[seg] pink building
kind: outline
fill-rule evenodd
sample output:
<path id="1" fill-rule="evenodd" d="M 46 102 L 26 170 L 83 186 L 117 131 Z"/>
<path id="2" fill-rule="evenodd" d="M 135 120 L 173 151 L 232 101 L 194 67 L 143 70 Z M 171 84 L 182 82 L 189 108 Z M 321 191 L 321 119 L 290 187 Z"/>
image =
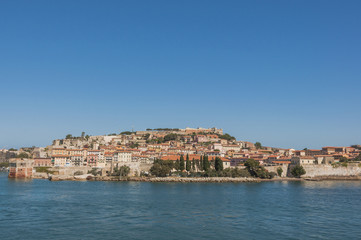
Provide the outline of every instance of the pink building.
<path id="1" fill-rule="evenodd" d="M 87 165 L 91 167 L 96 167 L 99 159 L 99 156 L 95 154 L 91 154 L 93 155 L 88 155 L 87 158 Z"/>
<path id="2" fill-rule="evenodd" d="M 51 167 L 53 165 L 52 162 L 51 158 L 34 158 L 34 161 L 33 166 L 36 167 Z"/>

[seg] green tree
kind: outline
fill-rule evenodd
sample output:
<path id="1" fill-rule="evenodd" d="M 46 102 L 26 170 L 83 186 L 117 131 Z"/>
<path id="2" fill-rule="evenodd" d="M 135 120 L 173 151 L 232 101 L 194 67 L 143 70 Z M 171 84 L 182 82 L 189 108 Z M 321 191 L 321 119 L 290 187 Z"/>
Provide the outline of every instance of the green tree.
<path id="1" fill-rule="evenodd" d="M 119 134 L 123 135 L 130 135 L 133 133 L 130 131 L 124 131 Z"/>
<path id="2" fill-rule="evenodd" d="M 352 145 L 350 146 L 359 150 L 361 150 L 361 145 Z"/>
<path id="3" fill-rule="evenodd" d="M 7 162 L 1 162 L 0 164 L 0 168 L 4 168 L 3 167 L 5 168 L 9 167 L 9 163 Z"/>
<path id="4" fill-rule="evenodd" d="M 189 159 L 189 155 L 187 153 L 186 158 L 186 170 L 189 172 L 191 169 L 191 163 Z"/>
<path id="5" fill-rule="evenodd" d="M 361 161 L 361 153 L 356 157 L 355 156 L 354 161 Z"/>
<path id="6" fill-rule="evenodd" d="M 271 177 L 267 170 L 264 167 L 260 166 L 259 162 L 254 160 L 255 159 L 248 159 L 244 164 L 251 175 L 252 176 L 262 178 L 269 178 Z"/>
<path id="7" fill-rule="evenodd" d="M 120 167 L 119 170 L 120 176 L 124 176 L 122 177 L 128 176 L 129 172 L 130 174 L 130 170 L 129 166 L 124 165 Z"/>
<path id="8" fill-rule="evenodd" d="M 174 167 L 176 170 L 180 170 L 180 161 L 178 158 L 175 162 Z"/>
<path id="9" fill-rule="evenodd" d="M 253 159 L 248 159 L 244 164 L 252 176 L 257 176 L 257 172 L 259 168 L 259 162 L 258 162 Z"/>
<path id="10" fill-rule="evenodd" d="M 222 160 L 218 157 L 216 157 L 215 160 L 215 170 L 218 172 L 223 170 L 223 164 Z"/>
<path id="11" fill-rule="evenodd" d="M 153 166 L 151 167 L 150 172 L 153 176 L 162 177 L 166 177 L 171 171 L 173 167 L 173 163 L 170 161 L 155 160 Z"/>
<path id="12" fill-rule="evenodd" d="M 201 154 L 200 159 L 198 162 L 199 167 L 198 165 L 198 167 L 200 171 L 203 171 L 204 170 L 203 165 L 203 154 L 202 156 Z"/>
<path id="13" fill-rule="evenodd" d="M 209 156 L 205 155 L 203 157 L 203 170 L 206 171 L 210 169 L 210 162 L 208 161 L 208 157 Z"/>
<path id="14" fill-rule="evenodd" d="M 174 133 L 170 133 L 172 134 L 166 134 L 168 135 L 164 136 L 164 141 L 172 141 L 176 140 L 178 135 Z"/>
<path id="15" fill-rule="evenodd" d="M 349 162 L 349 159 L 345 157 L 341 156 L 343 157 L 340 157 L 339 162 L 347 162 L 345 163 Z"/>
<path id="16" fill-rule="evenodd" d="M 183 171 L 185 168 L 185 163 L 183 155 L 181 155 L 180 158 L 180 171 Z"/>
<path id="17" fill-rule="evenodd" d="M 291 174 L 295 177 L 300 178 L 302 174 L 303 175 L 307 173 L 306 172 L 303 167 L 304 166 L 298 165 L 297 165 L 291 170 Z"/>
<path id="18" fill-rule="evenodd" d="M 67 134 L 65 138 L 67 139 L 71 139 L 72 138 L 72 134 Z"/>
<path id="19" fill-rule="evenodd" d="M 128 146 L 131 148 L 138 148 L 139 146 L 139 144 L 137 143 L 132 143 Z"/>
<path id="20" fill-rule="evenodd" d="M 224 139 L 228 141 L 232 141 L 236 139 L 236 138 L 232 136 L 227 133 L 223 135 L 219 135 L 220 140 L 221 139 Z"/>
<path id="21" fill-rule="evenodd" d="M 283 172 L 283 169 L 280 167 L 277 168 L 277 173 L 279 177 L 281 177 Z"/>
<path id="22" fill-rule="evenodd" d="M 256 149 L 261 149 L 262 148 L 262 144 L 259 142 L 257 142 L 253 145 L 255 145 Z"/>
<path id="23" fill-rule="evenodd" d="M 17 158 L 29 158 L 29 154 L 24 152 L 22 152 L 15 157 Z"/>
<path id="24" fill-rule="evenodd" d="M 195 171 L 196 169 L 195 159 L 193 157 L 192 162 L 192 170 Z"/>

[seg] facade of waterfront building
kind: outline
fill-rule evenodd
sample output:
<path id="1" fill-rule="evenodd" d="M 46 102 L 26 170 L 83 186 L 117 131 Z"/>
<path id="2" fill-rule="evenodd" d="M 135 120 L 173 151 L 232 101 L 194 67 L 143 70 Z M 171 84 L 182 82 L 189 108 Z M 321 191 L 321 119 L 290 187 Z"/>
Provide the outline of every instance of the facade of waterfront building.
<path id="1" fill-rule="evenodd" d="M 30 178 L 32 177 L 33 169 L 33 162 L 35 162 L 31 159 L 26 159 L 14 158 L 9 160 L 9 178 Z"/>
<path id="2" fill-rule="evenodd" d="M 292 157 L 291 159 L 291 163 L 301 165 L 308 165 L 315 164 L 315 158 L 311 156 L 299 156 L 297 157 Z"/>
<path id="3" fill-rule="evenodd" d="M 51 154 L 52 156 L 57 155 L 68 155 L 68 153 L 67 149 L 63 148 L 53 148 Z"/>
<path id="4" fill-rule="evenodd" d="M 79 167 L 90 167 L 107 168 L 124 163 L 132 163 L 136 162 L 144 164 L 152 163 L 156 159 L 164 159 L 165 156 L 173 155 L 178 157 L 182 155 L 196 156 L 207 155 L 210 159 L 216 157 L 221 157 L 224 162 L 224 167 L 240 167 L 245 160 L 249 159 L 253 159 L 257 161 L 261 164 L 274 165 L 283 165 L 288 163 L 305 165 L 320 164 L 329 164 L 333 163 L 343 156 L 349 159 L 355 159 L 361 152 L 357 147 L 324 147 L 320 150 L 314 149 L 299 150 L 264 147 L 256 149 L 253 143 L 234 139 L 226 139 L 222 138 L 223 130 L 215 128 L 188 128 L 184 129 L 163 129 L 135 132 L 128 132 L 124 134 L 105 136 L 91 136 L 87 138 L 62 139 L 54 141 L 53 145 L 43 148 L 23 148 L 23 150 L 29 151 L 34 159 L 34 166 Z M 48 155 L 52 160 L 41 161 L 39 155 L 44 156 Z M 165 140 L 168 134 L 177 134 L 167 139 L 172 140 Z"/>
<path id="5" fill-rule="evenodd" d="M 66 166 L 66 165 L 68 161 L 68 155 L 53 155 L 51 158 L 54 166 Z"/>
<path id="6" fill-rule="evenodd" d="M 115 156 L 116 162 L 121 163 L 127 162 L 131 162 L 132 160 L 132 152 L 128 151 L 119 151 L 115 153 Z"/>
<path id="7" fill-rule="evenodd" d="M 74 154 L 74 155 L 69 156 L 70 160 L 71 160 L 72 166 L 87 166 L 87 164 L 84 160 L 85 158 L 83 154 L 77 155 Z"/>
<path id="8" fill-rule="evenodd" d="M 34 161 L 33 166 L 36 167 L 51 167 L 53 165 L 52 162 L 51 158 L 34 158 Z"/>
<path id="9" fill-rule="evenodd" d="M 99 156 L 95 154 L 91 154 L 93 155 L 88 155 L 87 158 L 87 166 L 92 167 L 97 167 L 97 163 L 98 163 Z"/>

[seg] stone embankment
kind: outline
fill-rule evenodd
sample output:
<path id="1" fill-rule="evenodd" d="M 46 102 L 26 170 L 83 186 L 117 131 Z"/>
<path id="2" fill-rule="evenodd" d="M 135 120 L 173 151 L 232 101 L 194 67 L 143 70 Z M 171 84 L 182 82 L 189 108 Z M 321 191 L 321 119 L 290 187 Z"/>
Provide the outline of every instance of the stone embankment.
<path id="1" fill-rule="evenodd" d="M 93 181 L 118 181 L 149 182 L 166 182 L 189 183 L 195 182 L 214 183 L 233 183 L 258 182 L 281 181 L 302 181 L 305 179 L 297 178 L 278 178 L 270 179 L 248 178 L 241 178 L 219 177 L 199 177 L 195 178 L 189 177 L 191 178 L 183 177 L 119 177 L 103 176 L 99 176 L 95 177 L 89 174 L 88 175 L 76 176 L 54 175 L 49 178 L 49 180 L 54 181 L 65 181 L 63 180 L 72 181 L 86 180 Z"/>
<path id="2" fill-rule="evenodd" d="M 344 181 L 348 181 L 348 180 L 352 181 L 357 180 L 361 180 L 361 176 L 320 176 L 316 177 L 308 177 L 304 178 L 304 180 L 309 181 L 338 181 L 336 180 Z"/>
<path id="3" fill-rule="evenodd" d="M 211 182 L 215 183 L 230 182 L 259 182 L 260 180 L 256 178 L 235 178 L 215 177 L 199 177 L 195 178 L 189 177 L 191 178 L 181 177 L 154 177 L 152 178 L 128 178 L 127 181 L 134 181 L 155 182 L 181 182 L 185 183 L 196 182 Z"/>
<path id="4" fill-rule="evenodd" d="M 347 178 L 347 179 L 359 176 L 361 176 L 361 168 L 358 163 L 349 163 L 346 167 L 342 166 L 335 166 L 322 164 L 318 165 L 303 165 L 304 168 L 306 172 L 307 173 L 301 177 L 308 178 L 326 178 L 330 179 L 335 178 Z"/>
<path id="5" fill-rule="evenodd" d="M 95 177 L 89 174 L 87 175 L 75 176 L 57 175 L 53 175 L 48 177 L 49 180 L 54 181 L 77 181 L 81 180 L 98 181 L 124 181 L 147 182 L 177 182 L 181 183 L 202 182 L 222 183 L 225 182 L 235 183 L 242 182 L 258 182 L 263 181 L 262 179 L 252 178 L 226 178 L 222 177 L 196 178 L 169 177 L 121 177 L 99 176 Z M 45 179 L 45 176 L 41 177 L 40 176 L 37 178 Z"/>
<path id="6" fill-rule="evenodd" d="M 53 175 L 44 173 L 42 174 L 38 174 L 32 178 L 36 179 L 47 179 L 51 181 L 81 181 L 90 180 L 94 178 L 93 175 L 89 174 L 79 175 L 75 176 L 63 175 Z"/>

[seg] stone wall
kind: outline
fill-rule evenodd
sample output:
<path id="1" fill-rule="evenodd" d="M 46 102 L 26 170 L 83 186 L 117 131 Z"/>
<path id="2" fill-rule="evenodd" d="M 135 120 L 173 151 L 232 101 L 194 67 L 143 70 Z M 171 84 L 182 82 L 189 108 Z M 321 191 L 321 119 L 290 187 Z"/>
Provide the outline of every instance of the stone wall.
<path id="1" fill-rule="evenodd" d="M 77 167 L 73 166 L 74 167 L 53 167 L 49 170 L 55 172 L 51 175 L 73 176 L 74 176 L 74 173 L 79 171 L 84 173 L 82 174 L 87 174 L 88 172 L 89 171 L 93 169 L 93 167 L 87 167 L 81 166 Z M 129 167 L 130 171 L 129 176 L 139 176 L 142 171 L 145 172 L 149 172 L 149 170 L 153 164 L 148 164 L 136 162 L 121 162 L 123 163 L 118 163 L 118 167 L 120 167 L 124 165 Z M 102 169 L 102 174 L 105 175 L 106 171 L 110 171 L 110 167 Z M 37 177 L 44 177 L 40 174 L 38 174 L 39 176 Z"/>
<path id="2" fill-rule="evenodd" d="M 277 170 L 280 166 L 281 167 L 283 171 L 281 177 L 287 177 L 288 169 L 288 165 L 286 164 L 282 164 L 284 165 L 274 166 L 265 166 L 265 169 L 269 172 L 275 172 L 277 175 Z"/>
<path id="3" fill-rule="evenodd" d="M 351 163 L 346 167 L 341 167 L 343 166 L 335 167 L 331 166 L 333 165 L 303 165 L 304 168 L 306 172 L 306 174 L 302 176 L 303 178 L 307 177 L 311 177 L 332 176 L 356 176 L 361 175 L 361 169 L 358 165 L 357 163 Z"/>
<path id="4" fill-rule="evenodd" d="M 337 166 L 339 167 L 334 167 L 331 165 L 322 164 L 318 165 L 312 164 L 307 165 L 303 165 L 304 170 L 305 168 L 306 174 L 301 176 L 303 177 L 301 178 L 320 177 L 324 177 L 341 176 L 339 177 L 361 176 L 361 167 L 356 163 L 349 163 L 347 167 Z M 291 164 L 288 166 L 289 165 L 275 166 L 265 166 L 265 167 L 269 172 L 273 172 L 277 173 L 277 168 L 280 167 L 283 169 L 282 177 L 290 177 L 292 173 L 290 173 L 292 169 L 295 165 Z"/>
<path id="5" fill-rule="evenodd" d="M 92 167 L 87 167 L 82 166 L 78 167 L 53 167 L 51 170 L 59 173 L 57 174 L 60 175 L 73 176 L 75 172 L 80 171 L 84 173 L 82 174 L 87 174 L 89 170 L 92 170 Z"/>

